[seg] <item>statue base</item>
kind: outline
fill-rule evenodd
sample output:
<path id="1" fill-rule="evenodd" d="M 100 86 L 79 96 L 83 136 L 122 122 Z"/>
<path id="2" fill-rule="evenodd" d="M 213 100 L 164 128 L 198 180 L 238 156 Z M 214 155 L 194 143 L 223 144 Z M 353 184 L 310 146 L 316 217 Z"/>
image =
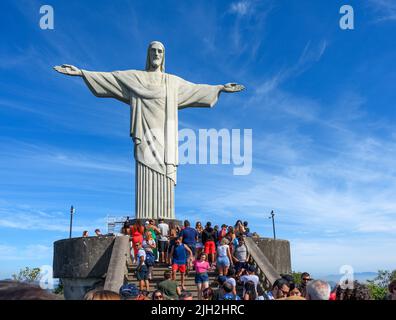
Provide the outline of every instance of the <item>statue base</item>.
<path id="1" fill-rule="evenodd" d="M 163 218 L 164 222 L 168 224 L 171 222 L 176 226 L 177 225 L 179 225 L 181 228 L 183 225 L 183 221 L 175 219 L 169 219 Z M 150 219 L 152 218 L 141 219 L 137 219 L 135 218 L 130 220 L 133 225 L 136 221 L 140 221 L 143 226 L 145 225 L 146 221 L 152 220 Z M 154 220 L 156 225 L 158 225 L 160 219 L 151 219 Z"/>

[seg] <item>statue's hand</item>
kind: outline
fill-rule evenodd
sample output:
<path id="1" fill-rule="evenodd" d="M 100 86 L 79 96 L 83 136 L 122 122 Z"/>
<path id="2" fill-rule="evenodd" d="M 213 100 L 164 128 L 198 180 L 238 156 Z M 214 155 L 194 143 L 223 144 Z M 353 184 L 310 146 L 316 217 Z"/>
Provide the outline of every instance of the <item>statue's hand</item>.
<path id="1" fill-rule="evenodd" d="M 246 88 L 242 85 L 234 83 L 228 83 L 223 86 L 223 91 L 232 93 L 235 92 L 239 92 L 245 89 Z"/>
<path id="2" fill-rule="evenodd" d="M 73 76 L 80 76 L 82 75 L 82 71 L 73 65 L 64 64 L 61 66 L 55 66 L 54 69 L 58 72 L 66 75 Z"/>

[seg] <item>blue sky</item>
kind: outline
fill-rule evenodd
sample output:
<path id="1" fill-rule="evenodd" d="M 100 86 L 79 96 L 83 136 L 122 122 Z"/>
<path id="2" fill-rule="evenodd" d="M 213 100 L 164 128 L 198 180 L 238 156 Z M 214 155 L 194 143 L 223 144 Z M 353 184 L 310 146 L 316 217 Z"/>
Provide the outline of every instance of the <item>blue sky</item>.
<path id="1" fill-rule="evenodd" d="M 132 142 L 129 136 L 129 107 L 112 100 L 94 98 L 80 78 L 63 77 L 52 70 L 52 66 L 67 63 L 89 70 L 106 71 L 144 68 L 147 44 L 154 39 L 166 44 L 166 71 L 196 83 L 221 84 L 234 81 L 244 84 L 247 89 L 242 94 L 223 95 L 214 109 L 187 109 L 180 112 L 180 128 L 253 129 L 253 170 L 249 176 L 233 176 L 231 165 L 186 165 L 179 167 L 176 194 L 176 215 L 180 219 L 233 223 L 239 218 L 249 221 L 253 229 L 263 236 L 272 236 L 272 225 L 268 217 L 271 210 L 276 210 L 277 236 L 291 241 L 293 269 L 318 274 L 336 274 L 342 265 L 349 264 L 356 272 L 396 269 L 396 257 L 393 253 L 396 246 L 396 131 L 395 127 L 396 113 L 396 46 L 394 39 L 396 28 L 396 6 L 393 0 L 299 1 L 133 1 L 125 0 L 103 1 L 9 1 L 0 3 L 1 13 L 0 87 L 0 278 L 8 277 L 23 266 L 39 266 L 52 263 L 52 242 L 68 236 L 69 208 L 72 203 L 76 208 L 74 235 L 79 236 L 85 228 L 92 233 L 96 227 L 105 229 L 106 215 L 134 215 L 134 166 Z M 339 9 L 344 4 L 351 4 L 355 11 L 355 31 L 344 31 L 339 28 Z M 55 11 L 55 30 L 39 29 L 39 9 L 42 4 L 51 4 Z"/>

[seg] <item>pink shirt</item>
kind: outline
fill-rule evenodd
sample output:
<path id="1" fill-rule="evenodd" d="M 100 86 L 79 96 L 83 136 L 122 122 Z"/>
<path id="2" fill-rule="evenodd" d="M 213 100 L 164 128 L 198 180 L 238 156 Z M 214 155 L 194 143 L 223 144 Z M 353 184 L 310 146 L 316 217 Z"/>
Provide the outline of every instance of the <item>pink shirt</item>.
<path id="1" fill-rule="evenodd" d="M 198 260 L 195 260 L 194 262 L 194 266 L 197 273 L 203 273 L 207 272 L 210 267 L 209 263 L 206 261 L 202 262 Z"/>

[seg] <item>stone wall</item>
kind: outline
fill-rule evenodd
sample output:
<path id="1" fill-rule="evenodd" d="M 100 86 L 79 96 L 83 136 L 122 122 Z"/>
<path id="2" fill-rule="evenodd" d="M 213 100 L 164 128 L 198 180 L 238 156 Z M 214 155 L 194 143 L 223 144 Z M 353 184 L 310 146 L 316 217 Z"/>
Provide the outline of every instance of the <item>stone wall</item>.
<path id="1" fill-rule="evenodd" d="M 64 286 L 64 295 L 66 300 L 81 299 L 89 289 L 100 286 L 104 286 L 106 276 L 110 261 L 115 238 L 114 236 L 101 236 L 99 237 L 77 238 L 59 240 L 54 243 L 54 255 L 53 264 L 54 278 L 60 278 Z"/>
<path id="2" fill-rule="evenodd" d="M 290 242 L 286 240 L 276 240 L 269 238 L 258 238 L 254 240 L 258 246 L 279 274 L 287 274 L 291 273 L 292 269 L 291 265 L 291 261 Z"/>

